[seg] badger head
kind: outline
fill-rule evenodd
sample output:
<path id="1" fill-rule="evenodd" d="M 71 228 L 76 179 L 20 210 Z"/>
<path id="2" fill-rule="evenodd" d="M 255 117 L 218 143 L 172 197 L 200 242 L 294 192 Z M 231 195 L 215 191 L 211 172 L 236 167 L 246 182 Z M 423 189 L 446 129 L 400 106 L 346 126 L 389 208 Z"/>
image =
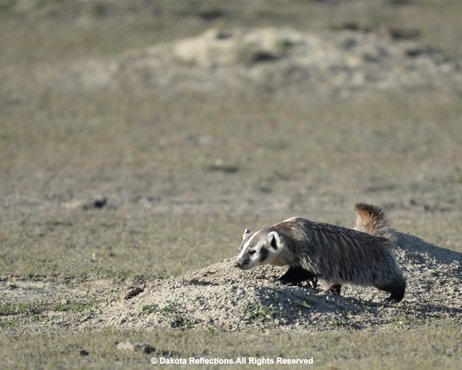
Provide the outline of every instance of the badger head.
<path id="1" fill-rule="evenodd" d="M 272 263 L 280 254 L 284 246 L 281 236 L 275 231 L 262 230 L 252 233 L 247 229 L 245 229 L 242 239 L 239 254 L 236 261 L 235 266 L 244 269 L 250 269 L 258 265 L 267 264 Z"/>

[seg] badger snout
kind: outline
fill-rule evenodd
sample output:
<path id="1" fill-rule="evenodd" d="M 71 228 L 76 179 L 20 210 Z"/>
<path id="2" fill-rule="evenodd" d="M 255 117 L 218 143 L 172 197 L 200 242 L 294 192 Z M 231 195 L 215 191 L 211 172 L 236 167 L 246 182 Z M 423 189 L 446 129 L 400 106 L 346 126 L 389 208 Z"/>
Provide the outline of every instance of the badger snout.
<path id="1" fill-rule="evenodd" d="M 236 260 L 235 264 L 234 262 L 234 267 L 236 267 L 242 269 L 248 269 L 249 260 L 247 259 L 245 260 Z"/>
<path id="2" fill-rule="evenodd" d="M 241 268 L 242 268 L 243 264 L 242 265 L 242 261 L 236 260 L 234 264 L 234 267 Z"/>

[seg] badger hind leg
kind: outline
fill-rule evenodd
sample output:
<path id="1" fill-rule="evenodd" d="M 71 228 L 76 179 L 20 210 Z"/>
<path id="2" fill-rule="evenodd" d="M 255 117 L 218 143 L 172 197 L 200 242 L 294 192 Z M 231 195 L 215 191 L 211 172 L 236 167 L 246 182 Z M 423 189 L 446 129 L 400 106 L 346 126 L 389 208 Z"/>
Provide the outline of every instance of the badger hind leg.
<path id="1" fill-rule="evenodd" d="M 309 271 L 297 266 L 298 267 L 290 266 L 286 273 L 277 279 L 281 284 L 288 285 L 294 285 L 308 280 L 312 281 L 316 280 L 316 275 Z"/>
<path id="2" fill-rule="evenodd" d="M 404 297 L 406 284 L 404 279 L 402 277 L 401 279 L 397 279 L 393 281 L 390 283 L 382 285 L 376 285 L 376 288 L 391 293 L 390 297 L 389 297 L 384 301 L 392 303 L 396 303 L 400 302 L 403 298 Z"/>

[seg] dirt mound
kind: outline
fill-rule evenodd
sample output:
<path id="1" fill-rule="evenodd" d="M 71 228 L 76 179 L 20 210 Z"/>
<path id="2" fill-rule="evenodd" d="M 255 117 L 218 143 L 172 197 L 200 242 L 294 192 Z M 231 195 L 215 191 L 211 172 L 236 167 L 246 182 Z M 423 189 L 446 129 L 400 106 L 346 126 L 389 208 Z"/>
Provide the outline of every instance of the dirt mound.
<path id="1" fill-rule="evenodd" d="M 313 34 L 303 33 L 292 29 L 266 28 L 251 29 L 211 29 L 198 36 L 150 47 L 140 51 L 128 52 L 112 60 L 99 60 L 62 67 L 61 72 L 55 68 L 39 72 L 39 79 L 49 86 L 60 89 L 137 88 L 168 88 L 174 91 L 189 89 L 215 92 L 225 88 L 227 92 L 247 92 L 252 89 L 285 93 L 292 90 L 296 92 L 312 92 L 314 88 L 321 91 L 335 92 L 368 88 L 385 89 L 397 87 L 447 87 L 457 89 L 462 85 L 462 64 L 459 58 L 451 58 L 440 51 L 409 41 L 397 41 L 391 37 L 381 36 L 377 34 L 345 30 Z"/>
<path id="2" fill-rule="evenodd" d="M 81 325 L 102 327 L 115 326 L 129 329 L 140 328 L 172 327 L 176 328 L 213 327 L 228 330 L 273 327 L 284 329 L 300 329 L 312 332 L 342 328 L 362 328 L 384 324 L 404 325 L 419 321 L 440 319 L 453 320 L 457 323 L 462 322 L 462 293 L 461 289 L 462 255 L 430 244 L 414 236 L 393 232 L 397 247 L 396 255 L 407 279 L 408 287 L 404 300 L 399 304 L 385 305 L 380 302 L 388 295 L 373 288 L 359 288 L 346 286 L 342 296 L 334 296 L 312 288 L 307 285 L 288 287 L 279 285 L 275 280 L 285 270 L 265 265 L 249 271 L 242 271 L 233 267 L 233 260 L 226 260 L 203 269 L 175 278 L 157 281 L 137 290 L 138 295 L 128 294 L 102 308 L 102 314 Z"/>

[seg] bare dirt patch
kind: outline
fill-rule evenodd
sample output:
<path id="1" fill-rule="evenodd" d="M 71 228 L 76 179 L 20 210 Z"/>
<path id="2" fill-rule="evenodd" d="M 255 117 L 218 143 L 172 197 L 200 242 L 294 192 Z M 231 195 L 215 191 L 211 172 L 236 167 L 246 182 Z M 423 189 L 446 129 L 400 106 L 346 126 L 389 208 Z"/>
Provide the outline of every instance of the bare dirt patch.
<path id="1" fill-rule="evenodd" d="M 462 300 L 461 281 L 462 255 L 430 244 L 416 237 L 395 231 L 393 235 L 397 245 L 396 255 L 407 279 L 407 290 L 404 300 L 398 304 L 382 304 L 385 294 L 373 288 L 346 287 L 342 296 L 334 296 L 308 286 L 282 286 L 274 281 L 284 270 L 267 266 L 259 267 L 249 271 L 242 271 L 233 267 L 233 260 L 229 259 L 200 270 L 191 272 L 175 278 L 148 283 L 138 295 L 111 302 L 93 319 L 85 322 L 82 326 L 104 328 L 113 326 L 129 329 L 152 329 L 160 327 L 185 328 L 202 327 L 219 328 L 225 330 L 235 330 L 255 328 L 274 328 L 306 330 L 312 332 L 345 328 L 363 328 L 386 324 L 400 325 L 411 325 L 417 322 L 429 322 L 441 320 L 448 322 L 460 323 L 462 318 Z"/>

